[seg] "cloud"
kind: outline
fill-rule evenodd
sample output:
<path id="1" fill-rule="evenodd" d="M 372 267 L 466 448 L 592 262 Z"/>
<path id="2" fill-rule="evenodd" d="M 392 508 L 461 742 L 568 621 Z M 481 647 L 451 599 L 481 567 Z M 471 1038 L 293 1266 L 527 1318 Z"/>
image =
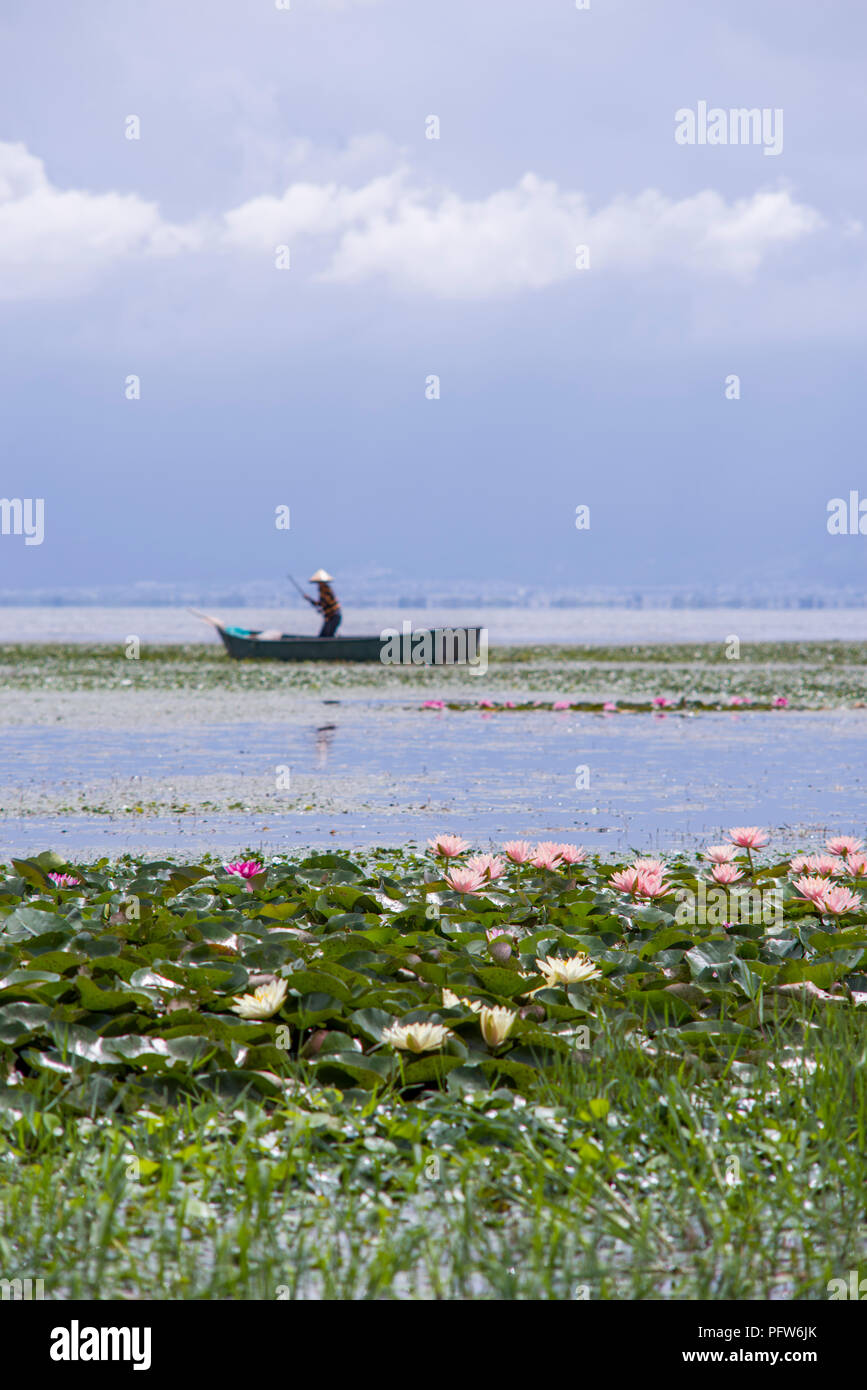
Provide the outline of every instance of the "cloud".
<path id="1" fill-rule="evenodd" d="M 123 260 L 144 255 L 170 255 L 201 243 L 197 229 L 172 226 L 161 219 L 157 206 L 134 195 L 112 192 L 97 194 L 76 190 L 61 190 L 49 183 L 42 160 L 29 153 L 23 144 L 0 143 L 0 299 L 27 298 L 86 289 L 99 273 Z"/>
<path id="2" fill-rule="evenodd" d="M 403 174 L 399 172 L 375 178 L 356 190 L 333 183 L 298 182 L 291 184 L 280 197 L 260 196 L 225 214 L 222 239 L 225 246 L 252 251 L 267 250 L 298 237 L 330 238 L 352 226 L 364 227 L 372 225 L 381 217 L 393 211 L 400 203 Z"/>
<path id="3" fill-rule="evenodd" d="M 475 200 L 413 187 L 405 170 L 373 180 L 355 191 L 337 184 L 295 183 L 279 198 L 256 198 L 225 215 L 225 243 L 253 251 L 307 236 L 333 241 L 333 250 L 319 277 L 337 284 L 382 279 L 399 288 L 446 298 L 481 298 L 542 289 L 576 276 L 576 247 L 588 246 L 590 268 L 604 273 L 627 274 L 669 270 L 749 279 L 776 249 L 810 235 L 825 225 L 819 213 L 784 190 L 764 191 L 731 203 L 710 190 L 677 201 L 653 190 L 618 197 L 594 212 L 581 192 L 569 192 L 528 172 L 515 187 Z"/>
<path id="4" fill-rule="evenodd" d="M 479 201 L 464 200 L 451 193 L 431 199 L 409 190 L 391 208 L 345 230 L 325 277 L 345 283 L 381 276 L 400 286 L 446 297 L 474 298 L 545 288 L 576 275 L 576 246 L 587 246 L 590 269 L 606 274 L 685 269 L 695 274 L 750 277 L 773 250 L 809 235 L 825 224 L 816 210 L 795 201 L 788 191 L 765 191 L 731 203 L 712 190 L 675 201 L 652 189 L 633 196 L 622 195 L 593 212 L 583 194 L 561 191 L 557 185 L 527 173 L 514 189 L 496 192 Z"/>
<path id="5" fill-rule="evenodd" d="M 218 217 L 181 226 L 163 221 L 157 205 L 130 194 L 60 190 L 49 181 L 42 162 L 21 145 L 0 144 L 0 298 L 26 297 L 88 289 L 99 273 L 121 263 L 194 251 L 205 255 L 272 256 L 277 245 L 289 244 L 298 273 L 332 284 L 386 282 L 400 290 L 448 299 L 490 298 L 538 290 L 578 279 L 576 247 L 588 247 L 590 272 L 604 277 L 671 273 L 748 280 L 783 247 L 803 241 L 826 225 L 816 209 L 796 201 L 788 189 L 766 190 L 732 202 L 710 189 L 679 200 L 655 190 L 619 196 L 593 211 L 586 197 L 528 173 L 513 187 L 476 199 L 418 186 L 403 166 L 354 186 L 345 180 L 294 179 L 281 195 L 255 196 Z M 346 170 L 382 150 L 374 144 L 355 143 Z M 311 153 L 303 144 L 292 152 L 299 165 L 307 166 Z"/>

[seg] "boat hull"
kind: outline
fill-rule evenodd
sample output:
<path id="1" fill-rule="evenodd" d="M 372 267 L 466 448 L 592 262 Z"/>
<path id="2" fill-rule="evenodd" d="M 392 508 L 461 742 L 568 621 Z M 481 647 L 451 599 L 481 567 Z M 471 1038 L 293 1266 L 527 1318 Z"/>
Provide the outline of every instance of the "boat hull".
<path id="1" fill-rule="evenodd" d="M 296 661 L 325 661 L 378 662 L 383 660 L 383 647 L 394 639 L 380 636 L 337 636 L 328 638 L 283 634 L 279 637 L 260 637 L 253 631 L 219 627 L 218 631 L 230 657 L 237 659 Z M 433 638 L 439 632 L 466 633 L 465 646 L 473 656 L 478 654 L 480 628 L 418 630 L 412 634 L 414 648 L 418 655 L 424 644 L 415 643 L 421 632 L 428 631 Z M 436 660 L 410 662 L 407 650 L 407 664 L 436 664 Z M 429 646 L 435 654 L 443 644 L 432 641 Z"/>

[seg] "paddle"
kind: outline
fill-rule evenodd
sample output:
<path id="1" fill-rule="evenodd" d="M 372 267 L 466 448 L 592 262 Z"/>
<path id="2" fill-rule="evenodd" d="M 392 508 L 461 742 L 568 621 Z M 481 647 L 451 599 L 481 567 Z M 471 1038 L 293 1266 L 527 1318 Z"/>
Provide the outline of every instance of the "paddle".
<path id="1" fill-rule="evenodd" d="M 306 593 L 291 575 L 286 575 L 294 585 L 303 598 L 305 598 L 312 606 L 317 606 L 316 601 Z"/>

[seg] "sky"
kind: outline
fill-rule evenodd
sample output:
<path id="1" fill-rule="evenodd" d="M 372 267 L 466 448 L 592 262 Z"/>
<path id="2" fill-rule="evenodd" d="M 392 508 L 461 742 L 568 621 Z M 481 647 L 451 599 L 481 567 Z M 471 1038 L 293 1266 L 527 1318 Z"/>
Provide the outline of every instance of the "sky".
<path id="1" fill-rule="evenodd" d="M 866 488 L 863 367 L 867 298 L 864 165 L 866 12 L 848 0 L 731 0 L 725 5 L 658 0 L 436 0 L 156 0 L 81 0 L 46 11 L 23 0 L 4 0 L 0 17 L 0 333 L 2 497 L 45 500 L 42 544 L 0 533 L 0 588 L 264 579 L 326 567 L 336 576 L 390 570 L 405 590 L 421 577 L 581 588 L 589 584 L 864 583 L 867 535 L 828 535 L 828 502 Z M 767 113 L 755 140 L 734 140 L 739 108 Z M 723 119 L 702 144 L 700 104 Z M 576 529 L 576 507 L 589 507 L 589 528 Z"/>

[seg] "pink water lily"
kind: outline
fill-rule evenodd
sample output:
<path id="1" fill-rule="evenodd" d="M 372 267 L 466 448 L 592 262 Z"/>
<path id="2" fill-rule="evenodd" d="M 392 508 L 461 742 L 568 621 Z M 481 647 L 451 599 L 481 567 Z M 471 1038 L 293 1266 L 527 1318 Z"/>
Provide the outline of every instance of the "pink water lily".
<path id="1" fill-rule="evenodd" d="M 552 706 L 553 710 L 558 711 L 568 710 L 571 707 L 569 702 L 564 700 L 559 700 L 554 702 Z"/>
<path id="2" fill-rule="evenodd" d="M 516 864 L 522 864 L 528 861 L 531 857 L 533 853 L 533 847 L 528 841 L 514 841 L 503 844 L 503 851 L 512 862 Z"/>
<path id="3" fill-rule="evenodd" d="M 485 709 L 492 709 L 496 707 L 495 702 L 487 698 L 483 698 L 478 701 L 478 707 Z"/>
<path id="4" fill-rule="evenodd" d="M 48 872 L 47 877 L 52 880 L 58 888 L 64 888 L 81 885 L 81 880 L 76 876 L 66 873 Z"/>
<path id="5" fill-rule="evenodd" d="M 784 696 L 775 696 L 772 702 L 772 708 L 778 709 L 787 708 L 789 704 L 788 698 Z"/>
<path id="6" fill-rule="evenodd" d="M 805 876 L 795 879 L 794 886 L 802 896 L 818 905 L 823 903 L 825 894 L 829 886 L 827 879 L 820 877 Z"/>
<path id="7" fill-rule="evenodd" d="M 458 835 L 441 835 L 428 840 L 428 844 L 435 855 L 447 858 L 457 857 L 469 848 L 468 842 Z"/>
<path id="8" fill-rule="evenodd" d="M 480 854 L 468 858 L 466 862 L 466 868 L 484 878 L 491 880 L 498 878 L 506 871 L 506 863 L 501 857 L 489 854 Z"/>
<path id="9" fill-rule="evenodd" d="M 845 861 L 847 870 L 849 874 L 855 877 L 859 877 L 867 875 L 867 854 L 850 852 L 846 857 Z"/>
<path id="10" fill-rule="evenodd" d="M 612 875 L 609 880 L 609 885 L 619 892 L 631 894 L 634 894 L 638 878 L 638 871 L 634 868 L 628 868 L 617 872 Z"/>
<path id="11" fill-rule="evenodd" d="M 833 856 L 844 856 L 859 851 L 863 848 L 863 840 L 850 836 L 839 836 L 830 838 L 826 842 L 826 848 Z"/>
<path id="12" fill-rule="evenodd" d="M 751 696 L 733 695 L 730 701 L 731 705 L 735 707 L 742 706 L 747 706 L 752 703 Z"/>
<path id="13" fill-rule="evenodd" d="M 517 933 L 503 926 L 495 926 L 486 930 L 486 938 L 489 943 L 500 937 L 507 937 L 513 940 L 517 938 Z"/>
<path id="14" fill-rule="evenodd" d="M 531 862 L 536 868 L 555 869 L 562 858 L 559 844 L 552 842 L 539 842 L 535 848 Z"/>
<path id="15" fill-rule="evenodd" d="M 640 858 L 634 861 L 631 867 L 640 872 L 649 872 L 657 874 L 662 874 L 666 867 L 663 860 L 656 858 Z"/>
<path id="16" fill-rule="evenodd" d="M 422 709 L 445 709 L 445 702 L 442 700 L 435 700 L 425 700 L 422 704 Z"/>
<path id="17" fill-rule="evenodd" d="M 259 860 L 243 860 L 226 863 L 222 865 L 227 873 L 249 880 L 264 872 L 264 865 Z"/>
<path id="18" fill-rule="evenodd" d="M 634 895 L 638 897 L 653 899 L 664 896 L 672 890 L 672 884 L 664 882 L 662 874 L 638 869 Z"/>
<path id="19" fill-rule="evenodd" d="M 444 874 L 445 882 L 455 891 L 462 894 L 472 894 L 477 892 L 484 886 L 485 880 L 481 875 L 469 869 L 456 867 Z"/>
<path id="20" fill-rule="evenodd" d="M 767 845 L 770 837 L 766 831 L 758 827 L 737 827 L 730 829 L 729 834 L 731 840 L 734 845 L 751 850 L 759 849 Z"/>
<path id="21" fill-rule="evenodd" d="M 570 844 L 560 844 L 558 847 L 563 864 L 574 865 L 583 862 L 587 857 L 587 849 Z"/>
<path id="22" fill-rule="evenodd" d="M 831 855 L 814 854 L 807 856 L 797 856 L 790 862 L 790 870 L 796 873 L 804 873 L 816 875 L 825 878 L 842 875 L 845 871 L 845 864 L 842 859 Z"/>
<path id="23" fill-rule="evenodd" d="M 603 705 L 603 711 L 608 713 L 618 712 L 617 702 L 607 701 Z"/>
<path id="24" fill-rule="evenodd" d="M 671 707 L 673 703 L 667 696 L 658 695 L 653 697 L 652 702 L 651 702 L 654 707 L 660 709 Z"/>
<path id="25" fill-rule="evenodd" d="M 863 906 L 861 896 L 845 886 L 827 887 L 821 907 L 824 913 L 836 916 L 858 910 Z"/>
<path id="26" fill-rule="evenodd" d="M 718 863 L 713 866 L 712 875 L 715 881 L 722 884 L 729 884 L 739 881 L 743 876 L 742 871 L 735 865 L 731 863 Z"/>
<path id="27" fill-rule="evenodd" d="M 717 845 L 715 846 L 709 846 L 702 852 L 706 857 L 714 863 L 719 864 L 728 863 L 732 861 L 735 855 L 735 848 L 731 845 Z"/>

